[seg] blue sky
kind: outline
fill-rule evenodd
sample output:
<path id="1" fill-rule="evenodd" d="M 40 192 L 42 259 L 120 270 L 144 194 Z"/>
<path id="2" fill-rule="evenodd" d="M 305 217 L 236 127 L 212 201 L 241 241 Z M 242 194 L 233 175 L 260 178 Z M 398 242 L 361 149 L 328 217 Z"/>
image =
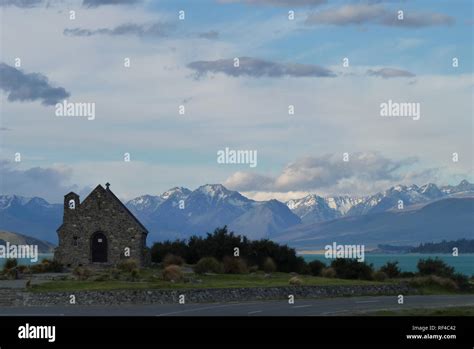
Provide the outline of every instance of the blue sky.
<path id="1" fill-rule="evenodd" d="M 158 194 L 174 186 L 196 187 L 208 183 L 221 183 L 256 199 L 278 198 L 282 200 L 299 197 L 307 193 L 366 195 L 399 183 L 426 183 L 453 184 L 464 178 L 472 180 L 473 168 L 472 137 L 473 1 L 341 1 L 301 0 L 291 2 L 280 0 L 152 1 L 120 0 L 121 4 L 103 5 L 105 0 L 72 1 L 4 0 L 0 4 L 2 23 L 0 62 L 2 66 L 1 101 L 1 193 L 30 196 L 37 195 L 57 202 L 70 188 L 84 193 L 98 183 L 111 182 L 119 196 L 126 199 L 142 194 Z M 95 102 L 97 115 L 93 122 L 79 117 L 56 117 L 50 100 L 62 101 L 66 95 L 69 102 Z M 402 118 L 382 119 L 379 114 L 380 104 L 389 100 L 420 103 L 422 116 L 419 121 Z M 258 167 L 216 163 L 216 151 L 226 148 L 258 151 Z M 243 59 L 242 71 L 236 72 L 230 65 L 235 56 Z M 343 152 L 349 152 L 353 159 L 341 169 L 340 160 Z M 407 22 L 392 22 L 398 10 L 403 10 Z M 176 109 L 183 103 L 186 107 L 186 116 L 179 116 Z M 21 163 L 12 162 L 16 152 L 23 154 Z M 123 163 L 124 152 L 131 153 L 132 162 Z M 452 163 L 452 152 L 460 153 L 460 162 Z M 131 68 L 123 68 L 124 57 L 131 58 Z M 288 116 L 289 104 L 295 105 L 296 115 Z M 177 20 L 180 9 L 187 13 L 184 21 Z M 69 10 L 76 10 L 76 20 L 68 19 Z M 349 57 L 350 67 L 342 67 L 343 57 Z M 295 21 L 288 21 L 289 10 L 295 11 Z M 453 57 L 458 57 L 459 67 L 452 68 Z M 15 58 L 21 58 L 21 67 L 15 67 Z"/>

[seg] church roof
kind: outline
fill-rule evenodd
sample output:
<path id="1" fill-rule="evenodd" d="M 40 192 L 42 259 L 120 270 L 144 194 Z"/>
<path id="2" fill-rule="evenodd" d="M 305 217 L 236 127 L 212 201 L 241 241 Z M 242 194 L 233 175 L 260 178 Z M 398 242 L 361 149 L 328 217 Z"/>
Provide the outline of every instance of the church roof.
<path id="1" fill-rule="evenodd" d="M 123 209 L 147 234 L 148 230 L 134 215 L 122 202 L 109 188 L 110 184 L 108 182 L 107 184 L 107 189 L 103 188 L 103 186 L 99 184 L 94 190 L 92 190 L 90 194 L 85 198 L 83 202 L 85 202 L 94 192 L 98 190 L 106 192 L 109 196 L 110 197 L 118 203 Z"/>
<path id="2" fill-rule="evenodd" d="M 147 234 L 148 232 L 147 228 L 135 217 L 135 215 L 125 206 L 127 205 L 123 204 L 121 200 L 110 190 L 109 185 L 107 185 L 107 189 L 105 191 L 114 199 L 118 202 L 121 206 L 129 215 Z"/>

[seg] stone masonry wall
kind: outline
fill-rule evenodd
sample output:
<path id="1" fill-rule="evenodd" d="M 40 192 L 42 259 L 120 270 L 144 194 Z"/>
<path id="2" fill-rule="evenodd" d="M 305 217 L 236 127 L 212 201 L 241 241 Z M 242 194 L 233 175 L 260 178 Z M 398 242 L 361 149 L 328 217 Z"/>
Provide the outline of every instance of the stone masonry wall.
<path id="1" fill-rule="evenodd" d="M 59 245 L 55 253 L 55 259 L 64 265 L 74 267 L 80 264 L 86 265 L 91 263 L 91 236 L 96 232 L 101 231 L 107 238 L 108 258 L 108 264 L 117 264 L 125 258 L 124 253 L 126 247 L 130 248 L 130 258 L 136 259 L 141 265 L 145 264 L 146 247 L 144 230 L 130 216 L 119 203 L 103 187 L 99 185 L 83 203 L 79 204 L 79 198 L 76 194 L 72 193 L 65 197 L 64 219 L 63 224 L 58 232 L 59 238 Z M 67 208 L 67 200 L 78 198 L 75 209 Z M 74 245 L 74 237 L 77 237 L 77 246 Z"/>
<path id="2" fill-rule="evenodd" d="M 76 304 L 83 305 L 110 305 L 133 304 L 166 304 L 177 303 L 179 295 L 185 295 L 186 303 L 234 302 L 277 299 L 286 299 L 291 294 L 297 298 L 315 298 L 345 296 L 384 295 L 392 295 L 413 293 L 415 289 L 403 284 L 396 285 L 376 285 L 342 286 L 295 286 L 262 288 L 258 287 L 250 288 L 195 289 L 177 290 L 129 290 L 65 292 L 23 293 L 21 298 L 17 300 L 16 304 L 26 306 L 63 305 L 69 305 L 70 294 L 74 294 L 76 298 Z"/>

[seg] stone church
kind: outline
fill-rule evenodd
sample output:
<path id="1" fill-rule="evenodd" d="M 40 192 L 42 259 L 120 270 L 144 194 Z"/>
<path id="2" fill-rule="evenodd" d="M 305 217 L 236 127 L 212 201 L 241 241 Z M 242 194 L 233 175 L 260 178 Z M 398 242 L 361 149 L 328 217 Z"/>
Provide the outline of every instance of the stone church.
<path id="1" fill-rule="evenodd" d="M 81 203 L 79 196 L 73 191 L 64 196 L 64 208 L 63 223 L 57 230 L 59 243 L 54 256 L 55 260 L 68 267 L 91 265 L 115 265 L 129 258 L 136 260 L 141 267 L 149 263 L 149 251 L 146 246 L 146 239 L 148 231 L 115 195 L 110 189 L 110 185 L 108 182 L 105 189 L 99 184 Z"/>

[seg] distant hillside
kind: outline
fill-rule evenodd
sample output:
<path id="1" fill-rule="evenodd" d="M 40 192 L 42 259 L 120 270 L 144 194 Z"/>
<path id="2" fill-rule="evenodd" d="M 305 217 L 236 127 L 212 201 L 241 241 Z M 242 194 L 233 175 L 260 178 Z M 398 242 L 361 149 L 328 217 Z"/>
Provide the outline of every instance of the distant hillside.
<path id="1" fill-rule="evenodd" d="M 274 240 L 281 243 L 287 243 L 291 246 L 300 249 L 321 249 L 327 244 L 332 242 L 354 244 L 364 244 L 368 247 L 374 247 L 379 244 L 402 245 L 413 245 L 428 241 L 438 242 L 444 239 L 458 239 L 472 237 L 474 224 L 474 198 L 458 198 L 456 199 L 444 199 L 434 202 L 416 210 L 398 211 L 391 211 L 352 217 L 346 217 L 331 221 L 297 226 L 289 229 L 277 236 Z"/>
<path id="2" fill-rule="evenodd" d="M 0 230 L 20 232 L 33 236 L 38 239 L 45 240 L 53 243 L 57 243 L 57 235 L 56 230 L 62 222 L 63 204 L 51 204 L 41 198 L 27 198 L 15 195 L 2 195 L 0 198 Z"/>
<path id="3" fill-rule="evenodd" d="M 453 248 L 457 248 L 459 254 L 466 253 L 474 253 L 474 240 L 460 239 L 461 240 L 449 241 L 443 240 L 442 242 L 436 243 L 423 243 L 416 247 L 411 249 L 410 252 L 417 253 L 453 253 Z"/>
<path id="4" fill-rule="evenodd" d="M 0 231 L 0 245 L 4 245 L 8 242 L 15 245 L 38 245 L 38 253 L 52 253 L 55 247 L 54 245 L 48 242 L 37 239 L 32 237 L 17 233 L 4 231 Z"/>

